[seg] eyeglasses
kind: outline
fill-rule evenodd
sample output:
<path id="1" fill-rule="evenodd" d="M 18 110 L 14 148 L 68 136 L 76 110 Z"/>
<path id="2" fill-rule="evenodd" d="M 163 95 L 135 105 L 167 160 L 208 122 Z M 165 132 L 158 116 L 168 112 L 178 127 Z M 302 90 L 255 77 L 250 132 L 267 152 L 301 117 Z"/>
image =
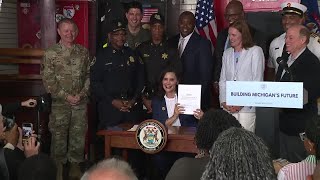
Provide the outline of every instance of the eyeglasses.
<path id="1" fill-rule="evenodd" d="M 306 133 L 304 132 L 300 133 L 299 134 L 301 141 L 305 141 L 307 138 Z"/>

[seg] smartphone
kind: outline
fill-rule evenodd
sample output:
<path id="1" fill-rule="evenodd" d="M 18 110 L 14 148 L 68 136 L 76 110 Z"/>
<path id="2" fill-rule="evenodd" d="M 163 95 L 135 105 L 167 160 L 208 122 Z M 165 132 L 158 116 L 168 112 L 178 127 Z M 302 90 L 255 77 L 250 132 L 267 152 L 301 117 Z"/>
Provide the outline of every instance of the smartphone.
<path id="1" fill-rule="evenodd" d="M 33 131 L 33 124 L 31 123 L 23 123 L 22 126 L 22 137 L 24 140 L 28 139 L 31 135 Z"/>

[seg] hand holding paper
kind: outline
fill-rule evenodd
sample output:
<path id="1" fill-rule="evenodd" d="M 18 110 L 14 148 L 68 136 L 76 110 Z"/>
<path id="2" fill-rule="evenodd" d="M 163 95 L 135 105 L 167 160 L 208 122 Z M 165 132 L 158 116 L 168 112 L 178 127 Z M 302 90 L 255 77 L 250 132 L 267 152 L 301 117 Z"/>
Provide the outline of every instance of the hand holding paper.
<path id="1" fill-rule="evenodd" d="M 195 110 L 200 109 L 201 101 L 201 85 L 179 85 L 178 88 L 178 102 L 180 105 L 184 107 L 184 112 L 183 114 L 193 115 Z"/>

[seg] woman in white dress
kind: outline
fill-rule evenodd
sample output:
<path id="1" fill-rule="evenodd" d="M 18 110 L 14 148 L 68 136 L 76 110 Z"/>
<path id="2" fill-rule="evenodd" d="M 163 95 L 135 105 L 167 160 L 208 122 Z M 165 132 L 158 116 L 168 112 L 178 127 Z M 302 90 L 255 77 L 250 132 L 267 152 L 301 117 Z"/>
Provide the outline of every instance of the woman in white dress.
<path id="1" fill-rule="evenodd" d="M 255 46 L 252 40 L 248 25 L 245 21 L 237 21 L 230 25 L 228 32 L 228 40 L 231 47 L 224 51 L 222 61 L 222 67 L 220 79 L 219 84 L 219 91 L 220 89 L 219 97 L 222 108 L 230 113 L 235 116 L 242 126 L 246 129 L 253 132 L 255 131 L 255 122 L 256 116 L 255 111 L 255 107 L 248 107 L 228 105 L 226 103 L 226 81 L 263 81 L 264 68 L 265 62 L 264 55 L 262 50 L 259 46 Z"/>

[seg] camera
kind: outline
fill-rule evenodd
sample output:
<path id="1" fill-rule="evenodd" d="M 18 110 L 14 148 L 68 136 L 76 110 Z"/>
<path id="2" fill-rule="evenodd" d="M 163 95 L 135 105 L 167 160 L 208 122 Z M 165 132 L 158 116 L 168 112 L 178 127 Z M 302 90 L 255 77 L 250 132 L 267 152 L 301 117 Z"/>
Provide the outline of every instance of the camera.
<path id="1" fill-rule="evenodd" d="M 4 117 L 3 115 L 3 126 L 7 128 L 6 129 L 5 131 L 9 131 L 10 130 L 14 127 L 15 123 L 15 117 L 13 116 L 12 118 L 8 117 Z"/>
<path id="2" fill-rule="evenodd" d="M 28 139 L 31 135 L 33 132 L 33 124 L 31 123 L 23 123 L 22 126 L 22 131 L 23 139 Z"/>

